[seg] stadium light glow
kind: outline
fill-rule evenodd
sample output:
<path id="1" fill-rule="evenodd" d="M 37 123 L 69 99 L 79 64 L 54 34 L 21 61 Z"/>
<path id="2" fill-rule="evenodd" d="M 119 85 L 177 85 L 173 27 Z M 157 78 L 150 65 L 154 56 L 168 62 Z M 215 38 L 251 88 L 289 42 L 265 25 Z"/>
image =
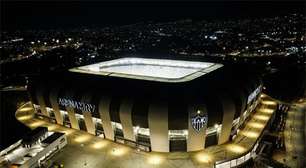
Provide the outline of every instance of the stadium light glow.
<path id="1" fill-rule="evenodd" d="M 33 108 L 29 107 L 24 107 L 19 110 L 19 111 L 23 112 L 33 110 Z"/>
<path id="2" fill-rule="evenodd" d="M 249 138 L 257 138 L 259 135 L 259 133 L 254 131 L 241 131 L 241 134 Z"/>
<path id="3" fill-rule="evenodd" d="M 59 131 L 66 134 L 67 136 L 70 135 L 76 131 L 72 129 L 66 129 L 61 131 Z"/>
<path id="4" fill-rule="evenodd" d="M 227 147 L 225 148 L 229 151 L 231 151 L 231 152 L 240 154 L 245 152 L 246 150 L 246 148 L 242 146 L 235 144 L 229 144 L 225 146 Z"/>
<path id="5" fill-rule="evenodd" d="M 163 159 L 161 156 L 157 155 L 151 155 L 153 156 L 149 156 L 148 161 L 149 164 L 158 165 L 162 163 Z"/>
<path id="6" fill-rule="evenodd" d="M 259 111 L 263 113 L 270 114 L 271 114 L 275 111 L 273 109 L 263 108 L 262 107 Z"/>
<path id="7" fill-rule="evenodd" d="M 117 148 L 113 148 L 111 151 L 111 155 L 116 156 L 121 156 L 125 154 L 126 152 L 127 154 L 127 148 L 121 147 L 115 147 Z"/>
<path id="8" fill-rule="evenodd" d="M 33 122 L 28 126 L 33 127 L 38 127 L 43 125 L 45 123 L 42 121 L 35 121 Z"/>
<path id="9" fill-rule="evenodd" d="M 247 126 L 254 128 L 256 128 L 260 129 L 264 128 L 265 125 L 264 124 L 252 121 L 252 122 L 247 123 Z"/>
<path id="10" fill-rule="evenodd" d="M 265 121 L 269 120 L 269 116 L 265 115 L 256 114 L 255 113 L 254 118 L 260 120 Z"/>
<path id="11" fill-rule="evenodd" d="M 88 135 L 81 135 L 77 136 L 74 140 L 76 141 L 74 142 L 83 143 L 89 141 L 91 137 Z"/>
<path id="12" fill-rule="evenodd" d="M 205 152 L 201 152 L 197 154 L 196 155 L 196 160 L 201 163 L 208 163 L 212 162 L 213 158 L 212 156 Z"/>
<path id="13" fill-rule="evenodd" d="M 262 101 L 262 104 L 267 105 L 276 105 L 277 103 L 273 101 L 271 101 L 265 100 L 267 101 Z"/>
<path id="14" fill-rule="evenodd" d="M 18 120 L 23 121 L 31 119 L 33 117 L 30 115 L 25 115 L 23 116 L 17 117 Z"/>
<path id="15" fill-rule="evenodd" d="M 120 59 L 112 60 L 84 66 L 73 68 L 69 71 L 75 72 L 92 74 L 108 76 L 113 76 L 127 78 L 147 80 L 155 81 L 170 82 L 183 82 L 192 80 L 223 66 L 224 65 L 214 63 L 176 60 L 160 59 L 136 58 L 122 58 Z"/>
<path id="16" fill-rule="evenodd" d="M 105 147 L 108 143 L 107 141 L 97 141 L 99 142 L 94 142 L 96 143 L 92 144 L 92 148 L 97 149 L 101 149 Z"/>
<path id="17" fill-rule="evenodd" d="M 54 124 L 50 125 L 48 125 L 48 129 L 49 131 L 53 131 L 59 129 L 59 126 Z"/>

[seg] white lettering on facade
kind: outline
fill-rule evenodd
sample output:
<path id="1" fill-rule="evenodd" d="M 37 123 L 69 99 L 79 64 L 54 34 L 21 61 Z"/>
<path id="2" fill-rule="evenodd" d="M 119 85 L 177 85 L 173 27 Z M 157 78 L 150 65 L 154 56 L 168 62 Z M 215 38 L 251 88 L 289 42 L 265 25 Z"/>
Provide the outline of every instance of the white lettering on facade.
<path id="1" fill-rule="evenodd" d="M 83 111 L 85 111 L 93 113 L 95 110 L 95 105 L 87 103 L 76 101 L 69 99 L 63 98 L 59 98 L 59 105 L 66 107 L 68 107 L 76 109 Z"/>

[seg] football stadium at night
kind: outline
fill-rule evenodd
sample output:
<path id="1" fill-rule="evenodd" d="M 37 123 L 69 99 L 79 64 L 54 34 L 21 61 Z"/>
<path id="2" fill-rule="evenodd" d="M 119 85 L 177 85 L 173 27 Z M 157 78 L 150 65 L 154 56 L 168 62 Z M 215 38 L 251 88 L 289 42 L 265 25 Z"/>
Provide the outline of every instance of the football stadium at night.
<path id="1" fill-rule="evenodd" d="M 0 167 L 33 168 L 41 167 L 52 168 L 219 168 L 306 167 L 306 13 L 304 1 L 265 2 L 223 1 L 176 1 L 89 1 L 54 1 L 40 2 L 24 0 L 28 2 L 3 0 L 2 5 L 0 47 L 1 52 L 0 95 Z"/>
<path id="2" fill-rule="evenodd" d="M 54 73 L 47 76 L 31 78 L 28 84 L 29 95 L 34 108 L 36 117 L 46 119 L 50 122 L 78 130 L 82 130 L 94 135 L 146 151 L 164 152 L 185 151 L 198 151 L 211 146 L 223 144 L 234 139 L 240 129 L 259 103 L 261 98 L 262 84 L 259 78 L 252 76 L 243 76 L 236 72 L 230 71 L 220 64 L 203 62 L 140 58 L 123 58 L 90 65 L 73 68 L 68 73 Z"/>

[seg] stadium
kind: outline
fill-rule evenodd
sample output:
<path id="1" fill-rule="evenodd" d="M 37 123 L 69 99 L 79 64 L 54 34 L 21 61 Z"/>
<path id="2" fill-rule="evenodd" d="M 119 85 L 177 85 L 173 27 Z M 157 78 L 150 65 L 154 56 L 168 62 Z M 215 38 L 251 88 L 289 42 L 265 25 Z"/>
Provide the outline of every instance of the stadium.
<path id="1" fill-rule="evenodd" d="M 42 76 L 33 77 L 29 78 L 28 88 L 30 99 L 34 107 L 36 116 L 50 122 L 59 124 L 71 128 L 84 131 L 94 135 L 146 151 L 164 152 L 187 151 L 198 151 L 214 145 L 224 144 L 234 138 L 260 102 L 260 94 L 262 90 L 262 82 L 257 76 L 247 76 L 243 73 L 228 68 L 224 65 L 216 63 L 176 60 L 140 58 L 121 58 L 113 60 L 74 68 L 64 73 L 54 73 Z"/>

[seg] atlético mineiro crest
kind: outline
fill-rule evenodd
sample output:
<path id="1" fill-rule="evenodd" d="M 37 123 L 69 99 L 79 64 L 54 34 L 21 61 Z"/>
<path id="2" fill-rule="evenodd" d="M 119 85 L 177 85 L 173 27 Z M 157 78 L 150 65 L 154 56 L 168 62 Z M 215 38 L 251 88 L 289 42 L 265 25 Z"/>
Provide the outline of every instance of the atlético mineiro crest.
<path id="1" fill-rule="evenodd" d="M 196 115 L 191 118 L 191 123 L 193 128 L 198 132 L 200 132 L 200 131 L 204 126 L 207 122 L 207 117 L 205 116 L 203 116 L 199 114 Z"/>

